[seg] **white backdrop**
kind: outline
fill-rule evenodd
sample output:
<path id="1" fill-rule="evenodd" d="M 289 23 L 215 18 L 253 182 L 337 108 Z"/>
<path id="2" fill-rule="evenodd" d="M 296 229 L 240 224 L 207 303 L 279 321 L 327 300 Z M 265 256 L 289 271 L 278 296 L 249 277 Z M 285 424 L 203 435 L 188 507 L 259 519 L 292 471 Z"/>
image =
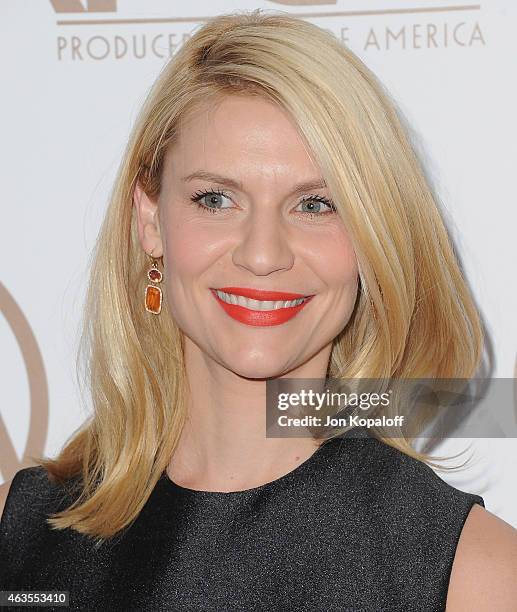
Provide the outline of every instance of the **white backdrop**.
<path id="1" fill-rule="evenodd" d="M 496 365 L 492 377 L 516 378 L 517 289 L 515 283 L 517 209 L 515 191 L 517 126 L 516 46 L 517 3 L 512 0 L 494 0 L 468 5 L 445 0 L 315 0 L 253 1 L 91 0 L 3 0 L 0 9 L 0 62 L 2 94 L 0 98 L 2 205 L 1 227 L 0 334 L 0 469 L 2 481 L 10 479 L 18 469 L 30 464 L 25 454 L 54 454 L 89 411 L 88 398 L 81 397 L 75 381 L 75 357 L 88 262 L 126 139 L 146 92 L 167 59 L 207 17 L 227 11 L 258 8 L 296 13 L 334 33 L 366 62 L 384 82 L 413 127 L 415 142 L 425 153 L 426 164 L 448 214 L 463 264 L 488 328 Z M 483 495 L 488 509 L 517 527 L 517 495 L 515 491 L 516 438 L 448 441 L 434 451 L 439 454 L 453 453 L 470 445 L 474 455 L 469 468 L 458 474 L 439 474 L 460 489 Z"/>

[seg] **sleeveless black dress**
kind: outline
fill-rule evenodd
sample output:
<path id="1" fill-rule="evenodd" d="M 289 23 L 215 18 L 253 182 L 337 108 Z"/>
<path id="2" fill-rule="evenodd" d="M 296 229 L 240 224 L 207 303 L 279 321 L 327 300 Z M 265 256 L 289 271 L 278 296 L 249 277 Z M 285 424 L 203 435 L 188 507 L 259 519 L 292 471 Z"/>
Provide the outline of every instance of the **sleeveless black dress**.
<path id="1" fill-rule="evenodd" d="M 484 506 L 483 497 L 461 491 L 444 482 L 430 467 L 365 434 L 360 437 L 347 436 L 325 442 L 310 458 L 282 478 L 255 488 L 231 493 L 195 491 L 174 484 L 164 472 L 135 523 L 95 551 L 91 540 L 71 530 L 51 530 L 44 521 L 45 514 L 66 506 L 63 489 L 50 483 L 42 466 L 21 469 L 13 479 L 0 525 L 0 590 L 22 590 L 69 591 L 70 610 L 141 611 L 317 612 L 444 611 L 450 574 L 462 527 L 474 502 Z"/>

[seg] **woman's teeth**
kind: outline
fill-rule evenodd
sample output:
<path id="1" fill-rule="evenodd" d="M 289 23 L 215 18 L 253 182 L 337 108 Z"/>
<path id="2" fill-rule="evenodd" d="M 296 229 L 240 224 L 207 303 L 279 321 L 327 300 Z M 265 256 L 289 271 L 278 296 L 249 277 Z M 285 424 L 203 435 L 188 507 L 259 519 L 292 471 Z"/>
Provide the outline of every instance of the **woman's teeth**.
<path id="1" fill-rule="evenodd" d="M 305 297 L 294 300 L 286 301 L 261 301 L 243 297 L 234 294 L 230 294 L 217 290 L 216 293 L 220 299 L 227 303 L 241 306 L 249 309 L 265 311 L 270 310 L 276 310 L 282 308 L 298 306 L 307 299 Z"/>

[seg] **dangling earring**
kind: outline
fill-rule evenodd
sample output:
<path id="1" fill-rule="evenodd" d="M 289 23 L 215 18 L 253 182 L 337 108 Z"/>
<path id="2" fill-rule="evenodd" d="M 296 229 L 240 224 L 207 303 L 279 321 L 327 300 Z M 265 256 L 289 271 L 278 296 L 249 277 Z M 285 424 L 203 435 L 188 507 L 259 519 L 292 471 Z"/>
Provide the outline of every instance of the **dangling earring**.
<path id="1" fill-rule="evenodd" d="M 155 314 L 159 314 L 161 310 L 162 298 L 162 291 L 160 287 L 148 284 L 146 288 L 145 293 L 145 307 L 148 312 Z M 152 267 L 148 270 L 147 275 L 149 281 L 156 283 L 160 283 L 163 277 L 162 273 L 158 268 L 157 262 L 152 255 L 154 248 L 150 255 L 152 262 Z"/>

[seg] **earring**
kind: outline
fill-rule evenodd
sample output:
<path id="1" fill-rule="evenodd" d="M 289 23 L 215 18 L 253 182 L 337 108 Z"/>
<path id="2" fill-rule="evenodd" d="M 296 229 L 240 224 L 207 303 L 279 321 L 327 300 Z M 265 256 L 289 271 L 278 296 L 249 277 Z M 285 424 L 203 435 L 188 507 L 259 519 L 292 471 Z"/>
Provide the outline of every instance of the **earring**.
<path id="1" fill-rule="evenodd" d="M 148 284 L 145 291 L 145 307 L 148 312 L 155 314 L 159 314 L 161 310 L 162 298 L 162 291 L 160 287 L 154 285 Z M 148 279 L 153 283 L 160 283 L 163 277 L 162 272 L 158 269 L 158 265 L 156 259 L 152 255 L 154 248 L 150 255 L 152 262 L 152 267 L 148 270 L 147 275 Z"/>

